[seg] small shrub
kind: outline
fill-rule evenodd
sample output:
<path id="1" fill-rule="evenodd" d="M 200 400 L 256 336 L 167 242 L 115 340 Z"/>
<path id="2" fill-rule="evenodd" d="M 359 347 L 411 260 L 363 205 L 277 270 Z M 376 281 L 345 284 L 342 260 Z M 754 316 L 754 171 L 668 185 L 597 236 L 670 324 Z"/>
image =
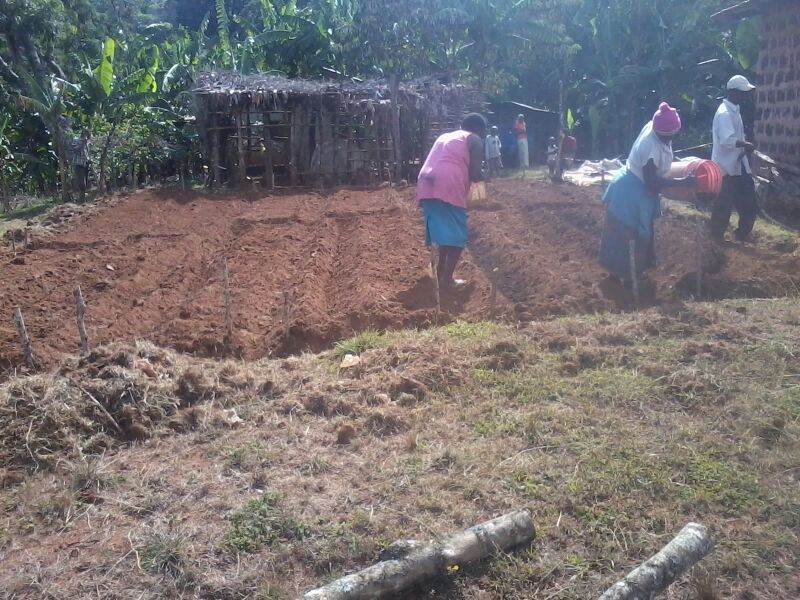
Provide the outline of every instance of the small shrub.
<path id="1" fill-rule="evenodd" d="M 169 576 L 177 580 L 185 579 L 186 558 L 183 538 L 173 534 L 164 534 L 158 533 L 148 540 L 141 551 L 142 565 L 151 572 Z"/>
<path id="2" fill-rule="evenodd" d="M 80 499 L 87 501 L 91 501 L 96 498 L 102 488 L 106 487 L 110 484 L 111 478 L 108 472 L 108 463 L 101 457 L 91 457 L 75 463 L 70 463 L 72 480 L 71 485 L 72 489 Z"/>
<path id="3" fill-rule="evenodd" d="M 385 336 L 377 331 L 369 329 L 353 338 L 339 342 L 335 345 L 334 356 L 341 361 L 346 355 L 360 355 L 368 350 L 380 347 L 385 340 Z"/>
<path id="4" fill-rule="evenodd" d="M 265 546 L 271 546 L 277 542 L 284 540 L 301 539 L 307 532 L 306 527 L 288 516 L 279 506 L 281 498 L 278 494 L 266 492 L 259 497 L 249 502 L 239 509 L 228 516 L 230 526 L 222 545 L 231 551 L 253 553 Z"/>

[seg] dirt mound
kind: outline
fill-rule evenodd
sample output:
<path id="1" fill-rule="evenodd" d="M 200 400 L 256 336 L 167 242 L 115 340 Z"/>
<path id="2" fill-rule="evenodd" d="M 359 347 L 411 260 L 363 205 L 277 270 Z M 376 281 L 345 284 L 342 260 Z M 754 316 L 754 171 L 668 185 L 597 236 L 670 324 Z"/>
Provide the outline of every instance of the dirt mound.
<path id="1" fill-rule="evenodd" d="M 54 214 L 53 220 L 64 224 L 57 235 L 34 236 L 32 245 L 13 255 L 8 247 L 0 253 L 0 307 L 7 316 L 15 305 L 21 306 L 40 362 L 50 366 L 79 347 L 71 292 L 80 284 L 88 305 L 87 323 L 92 344 L 142 339 L 199 356 L 239 356 L 247 359 L 321 350 L 366 328 L 387 329 L 429 325 L 435 318 L 434 293 L 420 215 L 413 202 L 413 190 L 384 189 L 373 191 L 340 191 L 328 197 L 312 194 L 261 197 L 215 196 L 167 191 L 139 193 L 84 214 L 70 206 Z M 603 215 L 597 191 L 528 181 L 500 181 L 490 185 L 491 203 L 470 214 L 472 246 L 458 274 L 471 282 L 467 288 L 443 297 L 443 319 L 483 319 L 489 314 L 492 280 L 498 288 L 497 313 L 524 320 L 579 313 L 630 309 L 630 292 L 608 281 L 595 260 Z M 720 248 L 709 254 L 705 291 L 709 298 L 785 295 L 795 289 L 790 280 L 800 269 L 800 257 L 763 246 Z M 693 223 L 668 215 L 657 224 L 660 265 L 642 285 L 644 305 L 669 304 L 691 296 L 696 261 Z M 9 369 L 23 363 L 12 321 L 0 322 L 0 368 Z M 225 344 L 223 260 L 229 265 L 234 333 L 232 344 Z"/>

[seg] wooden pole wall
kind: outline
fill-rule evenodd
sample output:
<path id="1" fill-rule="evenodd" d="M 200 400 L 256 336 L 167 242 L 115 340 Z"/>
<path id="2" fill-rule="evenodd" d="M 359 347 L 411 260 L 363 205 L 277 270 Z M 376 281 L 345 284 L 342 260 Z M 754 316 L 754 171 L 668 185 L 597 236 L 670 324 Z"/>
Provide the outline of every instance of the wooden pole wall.
<path id="1" fill-rule="evenodd" d="M 237 135 L 238 167 L 238 185 L 244 185 L 246 181 L 246 169 L 247 171 L 246 159 L 243 136 L 244 136 L 243 116 L 241 109 L 236 113 Z"/>
<path id="2" fill-rule="evenodd" d="M 213 115 L 211 121 L 213 127 L 211 139 L 212 163 L 212 187 L 214 186 L 218 187 L 222 185 L 222 179 L 220 163 L 220 139 L 219 130 L 217 126 L 218 116 Z"/>

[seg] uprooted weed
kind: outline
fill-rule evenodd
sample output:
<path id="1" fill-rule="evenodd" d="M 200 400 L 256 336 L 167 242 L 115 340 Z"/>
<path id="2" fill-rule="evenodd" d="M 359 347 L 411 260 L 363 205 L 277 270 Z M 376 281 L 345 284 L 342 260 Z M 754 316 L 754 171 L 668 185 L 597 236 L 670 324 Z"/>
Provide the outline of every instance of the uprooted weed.
<path id="1" fill-rule="evenodd" d="M 267 380 L 251 390 L 235 381 L 231 385 L 233 368 L 216 364 L 191 365 L 187 358 L 143 343 L 133 346 L 114 344 L 96 350 L 84 358 L 67 360 L 58 371 L 11 380 L 0 387 L 0 462 L 10 467 L 51 468 L 61 459 L 100 454 L 119 443 L 145 440 L 159 433 L 161 425 L 182 411 L 186 414 L 186 430 L 197 426 L 198 414 L 188 407 L 199 402 L 210 400 L 232 401 L 265 389 L 273 391 L 274 386 Z M 217 370 L 222 370 L 223 379 L 215 376 Z M 181 429 L 173 422 L 173 429 Z"/>

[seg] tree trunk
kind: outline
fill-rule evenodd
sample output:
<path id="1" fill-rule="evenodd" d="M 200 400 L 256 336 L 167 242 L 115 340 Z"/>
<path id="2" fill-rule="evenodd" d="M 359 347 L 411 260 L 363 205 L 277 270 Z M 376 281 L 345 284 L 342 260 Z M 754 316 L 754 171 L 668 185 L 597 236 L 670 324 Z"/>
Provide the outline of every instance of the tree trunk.
<path id="1" fill-rule="evenodd" d="M 343 577 L 323 587 L 307 592 L 300 600 L 373 600 L 396 594 L 413 587 L 426 580 L 446 574 L 449 567 L 475 562 L 500 551 L 531 542 L 535 536 L 535 530 L 529 511 L 523 509 L 489 521 L 435 542 L 423 543 L 411 540 L 402 540 L 394 543 L 382 553 L 383 561 L 357 573 Z"/>
<path id="2" fill-rule="evenodd" d="M 99 164 L 98 187 L 98 196 L 101 196 L 107 193 L 106 173 L 108 154 L 110 148 L 110 144 L 118 125 L 117 119 L 112 121 L 112 126 L 108 134 L 104 143 Z"/>
<path id="3" fill-rule="evenodd" d="M 663 591 L 687 570 L 704 557 L 713 549 L 714 544 L 705 526 L 695 523 L 688 523 L 671 542 L 654 556 L 630 573 L 622 580 L 616 583 L 603 594 L 599 600 L 630 600 L 649 599 Z"/>
<path id="4" fill-rule="evenodd" d="M 61 194 L 62 202 L 67 203 L 69 200 L 69 191 L 70 191 L 67 172 L 68 166 L 65 155 L 66 154 L 64 140 L 64 135 L 59 122 L 56 125 L 55 138 L 58 161 L 61 186 Z"/>

